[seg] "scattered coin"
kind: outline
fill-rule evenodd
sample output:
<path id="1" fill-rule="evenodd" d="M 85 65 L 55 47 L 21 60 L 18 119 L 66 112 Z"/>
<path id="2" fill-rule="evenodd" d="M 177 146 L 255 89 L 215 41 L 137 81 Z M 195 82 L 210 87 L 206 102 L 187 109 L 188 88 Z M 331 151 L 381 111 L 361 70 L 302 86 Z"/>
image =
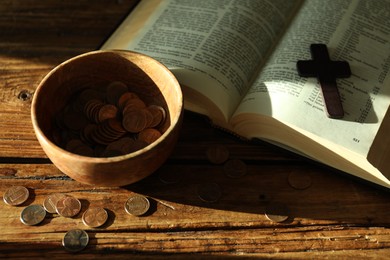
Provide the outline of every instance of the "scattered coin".
<path id="1" fill-rule="evenodd" d="M 28 225 L 36 225 L 42 222 L 44 219 L 46 215 L 46 212 L 44 208 L 40 205 L 30 205 L 23 209 L 23 210 L 21 213 L 20 219 L 23 224 Z"/>
<path id="2" fill-rule="evenodd" d="M 221 164 L 227 161 L 229 157 L 230 154 L 228 149 L 225 146 L 221 145 L 211 145 L 206 152 L 207 157 L 210 162 L 214 164 Z"/>
<path id="3" fill-rule="evenodd" d="M 136 195 L 137 196 L 133 196 L 128 199 L 125 204 L 125 211 L 129 214 L 136 216 L 140 216 L 145 214 L 149 209 L 150 207 L 150 203 L 148 199 L 144 196 Z"/>
<path id="4" fill-rule="evenodd" d="M 15 206 L 23 204 L 28 199 L 29 195 L 29 191 L 26 187 L 20 186 L 12 186 L 4 193 L 3 198 L 4 202 L 8 204 L 8 205 Z"/>
<path id="5" fill-rule="evenodd" d="M 99 227 L 105 224 L 108 219 L 108 215 L 107 211 L 103 208 L 99 207 L 92 207 L 90 208 L 89 208 L 83 213 L 82 220 L 84 224 L 90 227 Z"/>
<path id="6" fill-rule="evenodd" d="M 285 205 L 281 203 L 269 203 L 271 204 L 267 205 L 265 214 L 268 219 L 274 222 L 280 223 L 286 221 L 289 217 L 289 210 L 286 205 Z"/>
<path id="7" fill-rule="evenodd" d="M 289 183 L 291 187 L 301 190 L 306 189 L 310 187 L 312 183 L 312 181 L 310 173 L 307 172 L 294 170 L 295 171 L 290 172 L 288 176 L 288 183 Z"/>
<path id="8" fill-rule="evenodd" d="M 65 234 L 63 238 L 62 243 L 65 249 L 71 252 L 78 252 L 82 250 L 87 246 L 89 242 L 89 238 L 88 234 L 84 230 L 78 229 L 74 229 L 69 231 Z"/>
<path id="9" fill-rule="evenodd" d="M 56 204 L 58 201 L 60 199 L 66 196 L 65 194 L 59 193 L 54 193 L 56 194 L 52 194 L 46 197 L 43 203 L 43 206 L 44 208 L 47 212 L 52 214 L 57 213 L 56 208 Z"/>
<path id="10" fill-rule="evenodd" d="M 224 171 L 227 176 L 231 178 L 239 178 L 244 176 L 247 172 L 247 166 L 242 160 L 236 159 L 231 159 L 226 162 L 224 166 Z"/>
<path id="11" fill-rule="evenodd" d="M 73 217 L 77 215 L 80 212 L 81 208 L 81 202 L 77 199 L 72 196 L 68 195 L 64 196 L 64 197 L 59 199 L 56 204 L 56 212 L 60 215 L 64 217 Z"/>
<path id="12" fill-rule="evenodd" d="M 206 202 L 217 202 L 220 198 L 222 194 L 221 190 L 219 185 L 215 183 L 203 183 L 205 184 L 200 184 L 198 187 L 198 195 L 200 199 Z"/>

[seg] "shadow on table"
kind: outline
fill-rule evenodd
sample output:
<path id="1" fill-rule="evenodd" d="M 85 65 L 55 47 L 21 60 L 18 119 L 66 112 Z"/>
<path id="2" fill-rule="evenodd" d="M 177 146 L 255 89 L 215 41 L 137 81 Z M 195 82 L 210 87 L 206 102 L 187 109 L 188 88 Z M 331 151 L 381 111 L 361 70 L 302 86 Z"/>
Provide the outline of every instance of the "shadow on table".
<path id="1" fill-rule="evenodd" d="M 227 211 L 260 214 L 264 214 L 270 205 L 281 204 L 287 206 L 289 217 L 287 222 L 291 222 L 298 218 L 322 220 L 334 220 L 338 222 L 346 221 L 352 223 L 367 225 L 390 223 L 390 219 L 385 209 L 390 201 L 390 197 L 388 192 L 377 187 L 373 187 L 366 183 L 362 183 L 340 172 L 313 164 L 301 163 L 293 164 L 289 163 L 289 167 L 279 167 L 272 162 L 264 163 L 248 162 L 247 167 L 247 174 L 238 178 L 233 178 L 226 176 L 222 165 L 211 165 L 207 163 L 195 165 L 191 165 L 191 172 L 188 165 L 171 164 L 168 162 L 153 175 L 137 183 L 125 187 L 129 190 L 147 196 L 158 201 L 177 203 L 191 206 L 215 209 Z M 301 184 L 303 175 L 307 183 L 309 177 L 309 183 Z"/>

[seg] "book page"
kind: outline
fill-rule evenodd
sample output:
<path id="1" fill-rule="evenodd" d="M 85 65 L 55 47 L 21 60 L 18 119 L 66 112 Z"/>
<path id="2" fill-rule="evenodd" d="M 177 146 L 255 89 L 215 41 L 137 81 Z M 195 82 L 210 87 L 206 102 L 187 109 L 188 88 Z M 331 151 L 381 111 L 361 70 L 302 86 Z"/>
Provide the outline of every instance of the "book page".
<path id="1" fill-rule="evenodd" d="M 247 91 L 260 66 L 264 61 L 277 40 L 285 29 L 296 9 L 302 1 L 265 0 L 259 1 L 221 0 L 199 0 L 195 1 L 177 0 L 165 0 L 160 2 L 149 19 L 131 40 L 125 45 L 113 44 L 112 38 L 102 48 L 119 48 L 131 50 L 146 54 L 158 60 L 167 66 L 175 75 L 180 83 L 199 92 L 217 105 L 227 121 Z M 130 23 L 135 20 L 130 16 L 121 28 L 112 36 L 118 38 L 125 37 L 126 31 L 131 27 Z M 139 3 L 145 5 L 150 0 Z M 184 89 L 184 98 L 189 98 L 186 94 Z M 188 99 L 188 103 L 195 104 Z"/>
<path id="2" fill-rule="evenodd" d="M 330 141 L 328 147 L 332 149 L 332 145 L 337 144 L 360 155 L 366 156 L 390 103 L 390 81 L 389 77 L 390 59 L 390 1 L 379 0 L 373 1 L 366 0 L 356 1 L 337 0 L 331 1 L 307 0 L 303 6 L 263 70 L 238 109 L 236 115 L 251 113 L 268 115 L 297 130 L 310 133 L 313 139 L 322 139 Z M 316 78 L 305 78 L 299 77 L 296 68 L 296 61 L 301 60 L 311 60 L 309 46 L 313 43 L 323 43 L 327 45 L 332 60 L 344 60 L 349 62 L 352 73 L 352 77 L 337 80 L 345 113 L 344 118 L 339 120 L 327 118 L 325 111 L 318 82 Z"/>

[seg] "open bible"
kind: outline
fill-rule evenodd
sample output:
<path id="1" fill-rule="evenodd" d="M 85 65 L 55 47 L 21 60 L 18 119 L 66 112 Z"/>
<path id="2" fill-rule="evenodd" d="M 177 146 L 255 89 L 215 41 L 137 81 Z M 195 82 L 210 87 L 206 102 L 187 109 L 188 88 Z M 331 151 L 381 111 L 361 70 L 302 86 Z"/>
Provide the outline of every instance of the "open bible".
<path id="1" fill-rule="evenodd" d="M 262 0 L 254 1 L 232 0 L 143 0 L 104 44 L 101 49 L 124 49 L 143 53 L 157 59 L 172 71 L 182 86 L 186 109 L 208 116 L 214 124 L 247 139 L 261 139 L 283 147 L 360 178 L 390 188 L 390 114 L 388 110 L 390 102 L 390 0 L 364 0 L 358 1 L 336 0 L 332 1 L 312 0 Z M 344 117 L 340 119 L 330 119 L 326 115 L 319 85 L 316 78 L 303 78 L 298 75 L 296 64 L 297 60 L 307 60 L 311 58 L 309 48 L 312 43 L 326 44 L 331 59 L 348 61 L 352 74 L 350 78 L 336 79 L 344 110 Z"/>

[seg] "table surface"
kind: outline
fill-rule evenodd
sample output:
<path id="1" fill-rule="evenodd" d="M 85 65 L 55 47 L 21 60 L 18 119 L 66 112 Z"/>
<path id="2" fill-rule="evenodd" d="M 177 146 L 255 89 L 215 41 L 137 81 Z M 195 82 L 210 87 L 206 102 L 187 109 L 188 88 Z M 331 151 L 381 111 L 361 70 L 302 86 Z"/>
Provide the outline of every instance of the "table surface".
<path id="1" fill-rule="evenodd" d="M 84 0 L 70 1 L 5 0 L 0 2 L 0 160 L 0 192 L 1 196 L 12 185 L 22 185 L 29 189 L 30 197 L 23 205 L 14 207 L 0 202 L 0 257 L 31 258 L 36 257 L 93 259 L 97 257 L 114 259 L 121 258 L 139 259 L 144 258 L 228 258 L 238 256 L 252 258 L 260 257 L 289 258 L 341 257 L 346 258 L 386 258 L 390 252 L 390 234 L 389 193 L 341 173 L 265 143 L 248 143 L 211 126 L 207 119 L 185 111 L 183 128 L 177 145 L 166 163 L 148 178 L 126 187 L 104 188 L 80 184 L 60 172 L 47 158 L 34 135 L 30 117 L 31 99 L 40 80 L 54 67 L 67 59 L 82 53 L 98 49 L 138 2 L 133 0 L 88 1 Z M 42 204 L 45 198 L 52 193 L 65 193 L 78 198 L 82 204 L 81 212 L 73 218 L 65 218 L 54 214 L 48 215 L 42 223 L 36 226 L 26 226 L 20 222 L 20 212 L 30 204 Z M 205 152 L 216 143 L 224 146 L 230 151 L 229 160 L 238 159 L 246 164 L 247 171 L 244 176 L 237 178 L 227 177 L 224 166 L 210 163 Z M 62 238 L 66 232 L 76 228 L 86 230 L 90 238 L 88 246 L 78 254 L 70 253 L 62 247 Z M 101 228 L 89 228 L 82 223 L 82 213 L 90 206 L 104 207 L 109 213 L 109 221 Z M 146 196 L 151 200 L 151 207 L 146 215 L 138 217 L 127 214 L 124 209 L 124 202 L 135 193 Z M 222 193 L 217 202 L 205 202 L 199 198 L 198 187 L 208 183 L 218 184 Z M 268 207 L 279 204 L 285 205 L 289 209 L 287 221 L 275 222 L 267 218 Z M 292 181 L 299 181 L 299 177 L 308 177 L 312 184 L 303 189 L 293 188 Z M 163 182 L 165 175 L 171 175 L 171 183 Z"/>

